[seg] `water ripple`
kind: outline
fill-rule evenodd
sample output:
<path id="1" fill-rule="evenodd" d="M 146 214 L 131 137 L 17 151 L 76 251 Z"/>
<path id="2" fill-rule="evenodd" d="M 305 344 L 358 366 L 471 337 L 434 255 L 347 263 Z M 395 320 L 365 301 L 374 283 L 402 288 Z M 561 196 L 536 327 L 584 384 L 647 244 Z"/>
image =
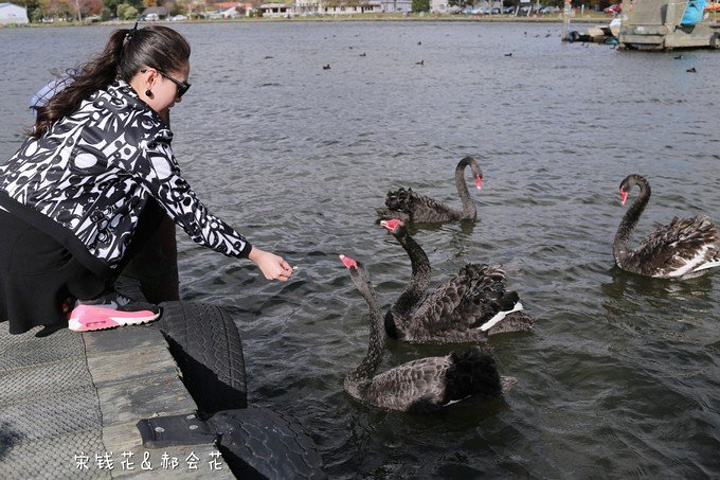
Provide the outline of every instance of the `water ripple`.
<path id="1" fill-rule="evenodd" d="M 618 51 L 603 45 L 562 44 L 558 39 L 560 25 L 445 22 L 267 22 L 178 25 L 193 45 L 191 92 L 173 112 L 174 148 L 186 177 L 211 210 L 246 234 L 253 244 L 281 254 L 300 268 L 288 284 L 267 283 L 249 263 L 226 258 L 178 237 L 182 298 L 219 303 L 231 312 L 244 339 L 250 401 L 295 415 L 317 442 L 331 478 L 577 478 L 602 476 L 610 478 L 714 478 L 720 470 L 720 404 L 716 393 L 720 387 L 720 295 L 715 274 L 683 283 L 644 279 L 613 268 L 611 242 L 625 209 L 619 205 L 618 184 L 629 172 L 646 174 L 653 186 L 653 198 L 638 227 L 638 238 L 676 215 L 715 215 L 720 209 L 717 178 L 716 79 L 720 54 L 698 50 L 677 61 L 672 55 Z M 532 333 L 495 338 L 489 344 L 503 374 L 518 377 L 518 384 L 503 400 L 477 408 L 422 418 L 358 405 L 342 391 L 342 377 L 361 360 L 367 347 L 367 309 L 336 256 L 344 252 L 368 264 L 382 307 L 387 309 L 409 278 L 411 268 L 402 249 L 376 222 L 374 208 L 381 206 L 386 192 L 399 186 L 413 187 L 448 203 L 457 202 L 451 175 L 455 162 L 468 153 L 481 158 L 486 180 L 481 193 L 473 193 L 480 219 L 474 226 L 453 225 L 412 230 L 432 262 L 434 287 L 469 262 L 503 263 L 512 287 L 520 291 L 528 311 L 540 319 Z M 9 158 L 19 145 L 21 127 L 31 123 L 26 100 L 47 80 L 49 71 L 81 61 L 112 29 L 96 28 L 0 29 L 6 53 L 0 60 L 3 102 L 0 108 L 2 158 Z M 381 369 L 421 356 L 446 354 L 450 349 L 406 346 L 390 341 Z M 698 66 L 698 75 L 685 74 L 690 64 Z"/>

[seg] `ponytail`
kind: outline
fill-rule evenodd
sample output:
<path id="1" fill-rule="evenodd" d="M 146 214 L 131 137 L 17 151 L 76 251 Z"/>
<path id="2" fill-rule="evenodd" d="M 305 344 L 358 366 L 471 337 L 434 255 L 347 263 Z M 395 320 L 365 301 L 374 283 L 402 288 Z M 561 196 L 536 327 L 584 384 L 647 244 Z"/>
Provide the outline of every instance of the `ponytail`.
<path id="1" fill-rule="evenodd" d="M 190 55 L 190 46 L 182 35 L 167 27 L 161 26 L 153 26 L 137 30 L 137 23 L 134 29 L 118 29 L 111 36 L 103 52 L 86 63 L 77 68 L 75 73 L 71 75 L 71 83 L 49 101 L 47 105 L 38 109 L 35 126 L 30 135 L 39 138 L 58 120 L 71 114 L 78 109 L 81 103 L 97 91 L 109 87 L 118 77 L 128 83 L 138 71 L 147 66 L 170 72 L 179 71 L 188 60 Z"/>

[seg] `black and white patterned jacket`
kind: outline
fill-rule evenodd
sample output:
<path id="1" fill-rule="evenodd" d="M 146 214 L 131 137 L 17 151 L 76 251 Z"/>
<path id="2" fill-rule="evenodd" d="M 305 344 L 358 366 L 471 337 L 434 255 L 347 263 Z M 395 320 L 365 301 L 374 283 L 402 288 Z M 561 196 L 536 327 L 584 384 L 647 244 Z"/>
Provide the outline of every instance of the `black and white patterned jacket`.
<path id="1" fill-rule="evenodd" d="M 248 257 L 251 247 L 244 237 L 208 211 L 182 176 L 171 148 L 172 132 L 156 113 L 143 102 L 126 82 L 119 80 L 115 84 L 94 94 L 80 105 L 76 112 L 56 122 L 41 138 L 29 137 L 9 161 L 0 165 L 0 206 L 55 238 L 89 269 L 102 276 L 111 274 L 129 245 L 141 213 L 149 198 L 153 197 L 157 202 L 194 241 L 229 256 Z"/>

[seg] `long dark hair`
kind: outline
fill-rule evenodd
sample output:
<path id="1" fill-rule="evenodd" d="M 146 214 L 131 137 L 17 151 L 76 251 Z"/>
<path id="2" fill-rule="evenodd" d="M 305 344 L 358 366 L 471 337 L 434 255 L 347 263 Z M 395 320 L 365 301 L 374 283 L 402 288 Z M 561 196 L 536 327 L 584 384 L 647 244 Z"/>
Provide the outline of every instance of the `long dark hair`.
<path id="1" fill-rule="evenodd" d="M 119 29 L 112 34 L 103 52 L 78 68 L 77 73 L 72 75 L 72 83 L 52 98 L 47 105 L 38 109 L 34 129 L 30 134 L 36 137 L 41 137 L 53 123 L 75 111 L 81 103 L 96 91 L 108 87 L 118 78 L 128 81 L 140 70 L 145 67 L 151 67 L 167 72 L 180 71 L 188 61 L 190 54 L 190 46 L 183 36 L 174 30 L 164 26 L 154 25 L 140 29 Z"/>

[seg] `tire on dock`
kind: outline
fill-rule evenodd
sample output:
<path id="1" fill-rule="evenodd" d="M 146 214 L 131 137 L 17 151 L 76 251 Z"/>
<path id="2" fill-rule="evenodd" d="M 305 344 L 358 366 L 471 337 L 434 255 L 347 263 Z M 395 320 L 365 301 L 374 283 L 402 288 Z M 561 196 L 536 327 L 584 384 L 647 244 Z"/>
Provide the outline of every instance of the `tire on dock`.
<path id="1" fill-rule="evenodd" d="M 326 479 L 327 475 L 323 471 L 323 462 L 315 444 L 297 420 L 287 415 L 266 408 L 251 406 L 245 409 L 218 412 L 207 421 L 220 436 L 218 447 L 226 463 L 236 477 L 245 479 Z"/>
<path id="2" fill-rule="evenodd" d="M 169 348 L 181 371 L 184 384 L 197 404 L 200 418 L 207 418 L 222 410 L 242 409 L 247 407 L 247 395 L 246 376 L 241 339 L 235 323 L 225 310 L 212 304 L 184 301 L 174 301 L 161 303 L 162 315 L 156 324 L 167 340 Z"/>

